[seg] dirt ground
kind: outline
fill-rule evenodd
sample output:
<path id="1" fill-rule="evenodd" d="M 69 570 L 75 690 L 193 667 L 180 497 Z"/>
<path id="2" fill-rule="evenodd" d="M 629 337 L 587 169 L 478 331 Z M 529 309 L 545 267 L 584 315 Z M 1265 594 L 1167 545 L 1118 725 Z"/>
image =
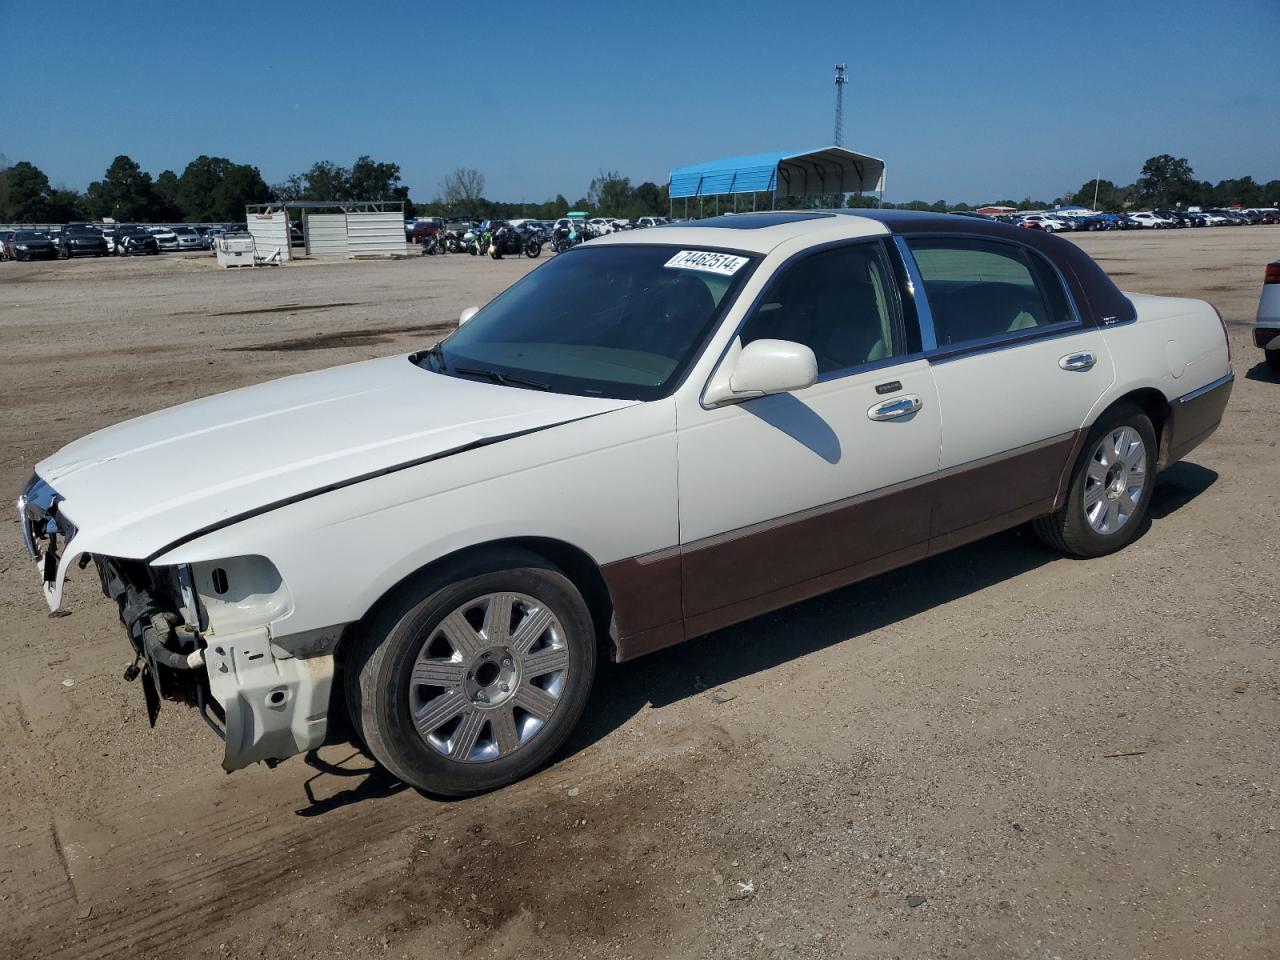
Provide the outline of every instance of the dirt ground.
<path id="1" fill-rule="evenodd" d="M 1127 551 L 1099 561 L 1064 560 L 1017 530 L 601 674 L 585 726 L 557 764 L 521 784 L 482 798 L 446 803 L 425 798 L 378 773 L 349 745 L 228 776 L 219 770 L 220 745 L 193 712 L 169 703 L 151 732 L 138 685 L 121 682 L 129 650 L 112 608 L 83 574 L 68 586 L 67 616 L 49 617 L 12 521 L 0 533 L 0 867 L 0 957 L 973 958 L 1280 958 L 1280 787 L 1279 386 L 1248 339 L 1264 263 L 1280 254 L 1280 226 L 1087 236 L 1080 241 L 1128 290 L 1209 298 L 1229 321 L 1238 379 L 1222 430 L 1159 482 L 1148 528 Z M 469 303 L 483 302 L 536 263 L 451 257 L 217 271 L 210 256 L 0 265 L 0 489 L 16 493 L 37 460 L 86 431 L 167 405 L 275 376 L 429 345 Z"/>

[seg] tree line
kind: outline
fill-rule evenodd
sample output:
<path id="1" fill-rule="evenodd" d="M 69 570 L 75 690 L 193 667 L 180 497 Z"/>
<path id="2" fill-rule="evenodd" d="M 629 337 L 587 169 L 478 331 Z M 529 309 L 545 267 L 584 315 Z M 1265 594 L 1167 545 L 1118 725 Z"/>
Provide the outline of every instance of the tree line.
<path id="1" fill-rule="evenodd" d="M 267 185 L 256 166 L 236 163 L 226 158 L 201 155 L 186 165 L 181 174 L 166 169 L 154 178 L 129 156 L 120 154 L 85 192 L 53 186 L 45 173 L 27 160 L 9 165 L 0 155 L 0 223 L 50 223 L 106 219 L 149 222 L 235 222 L 243 219 L 246 205 L 274 201 L 350 201 L 361 200 L 403 202 L 407 216 L 460 216 L 495 219 L 523 217 L 554 219 L 575 208 L 609 216 L 632 217 L 664 214 L 667 209 L 667 187 L 648 182 L 636 185 L 615 171 L 602 172 L 590 182 L 587 194 L 572 204 L 563 194 L 538 203 L 495 201 L 485 197 L 485 176 L 472 168 L 458 168 L 444 178 L 433 200 L 415 204 L 402 180 L 399 165 L 361 156 L 350 167 L 322 160 L 276 184 Z"/>
<path id="2" fill-rule="evenodd" d="M 1046 209 L 1054 205 L 1078 205 L 1097 210 L 1120 212 L 1130 209 L 1168 209 L 1192 207 L 1221 208 L 1239 205 L 1247 208 L 1280 206 L 1280 178 L 1260 183 L 1250 176 L 1220 180 L 1216 183 L 1197 179 L 1189 160 L 1162 153 L 1147 160 L 1134 183 L 1122 186 L 1101 177 L 1087 180 L 1077 189 L 1066 191 L 1051 201 L 1027 196 L 1020 200 L 1006 199 L 989 202 L 994 206 L 1007 206 L 1019 209 Z M 918 200 L 901 203 L 880 203 L 873 197 L 849 197 L 848 207 L 882 207 L 941 212 L 976 210 L 976 205 L 938 201 L 931 202 Z"/>
<path id="3" fill-rule="evenodd" d="M 433 200 L 415 203 L 401 180 L 400 165 L 361 156 L 350 167 L 323 160 L 277 184 L 267 185 L 257 167 L 203 154 L 186 165 L 181 174 L 166 169 L 154 178 L 127 155 L 119 155 L 85 192 L 52 186 L 46 174 L 29 161 L 9 164 L 0 155 L 0 223 L 52 223 L 109 218 L 119 221 L 168 222 L 234 222 L 243 219 L 246 204 L 306 200 L 328 201 L 363 200 L 405 202 L 406 215 L 555 219 L 572 208 L 623 219 L 668 213 L 669 187 L 647 181 L 635 184 L 617 171 L 601 171 L 590 183 L 586 194 L 571 204 L 563 194 L 535 203 L 490 200 L 485 196 L 486 180 L 480 170 L 458 167 L 442 180 Z M 1214 182 L 1197 180 L 1188 159 L 1164 154 L 1148 159 L 1134 183 L 1122 186 L 1105 179 L 1090 180 L 1051 201 L 1029 197 L 993 201 L 999 205 L 1041 210 L 1059 202 L 1094 207 L 1103 210 L 1205 206 L 1273 206 L 1280 203 L 1280 179 L 1261 183 L 1248 176 Z M 875 196 L 780 198 L 777 207 L 881 207 L 945 212 L 974 209 L 974 204 L 916 200 L 900 203 L 880 202 Z M 690 200 L 689 214 L 701 216 L 718 210 L 768 208 L 775 205 L 771 194 L 722 198 L 714 209 L 712 199 Z M 675 213 L 684 214 L 683 201 Z"/>

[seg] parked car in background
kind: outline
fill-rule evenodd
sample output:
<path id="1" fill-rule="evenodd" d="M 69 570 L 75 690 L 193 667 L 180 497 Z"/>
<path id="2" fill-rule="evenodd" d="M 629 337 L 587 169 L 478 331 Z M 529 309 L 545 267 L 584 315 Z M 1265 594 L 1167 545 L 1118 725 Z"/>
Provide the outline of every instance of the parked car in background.
<path id="1" fill-rule="evenodd" d="M 101 226 L 100 231 L 107 245 L 107 251 L 108 255 L 113 255 L 116 253 L 115 234 L 115 224 Z"/>
<path id="2" fill-rule="evenodd" d="M 1155 229 L 1159 229 L 1172 228 L 1174 225 L 1173 221 L 1161 216 L 1156 213 L 1148 211 L 1131 213 L 1129 216 L 1132 221 L 1144 228 Z"/>
<path id="3" fill-rule="evenodd" d="M 180 226 L 173 228 L 171 232 L 175 235 L 177 246 L 178 251 L 199 251 L 205 249 L 205 242 L 200 233 L 193 227 Z"/>
<path id="4" fill-rule="evenodd" d="M 1050 233 L 1068 231 L 1072 228 L 1066 221 L 1060 218 L 1045 214 L 1030 214 L 1022 217 L 1019 225 L 1031 229 L 1038 229 Z"/>
<path id="5" fill-rule="evenodd" d="M 10 249 L 14 260 L 55 259 L 58 255 L 58 248 L 50 236 L 43 231 L 16 230 L 10 242 Z"/>
<path id="6" fill-rule="evenodd" d="M 80 256 L 105 256 L 108 252 L 108 244 L 99 230 L 91 224 L 83 223 L 75 223 L 65 226 L 58 236 L 57 243 L 59 256 L 65 259 Z"/>
<path id="7" fill-rule="evenodd" d="M 116 250 L 119 255 L 130 256 L 147 254 L 154 255 L 160 252 L 159 244 L 155 236 L 144 227 L 136 224 L 117 225 L 116 232 Z"/>
<path id="8" fill-rule="evenodd" d="M 1256 346 L 1264 350 L 1265 359 L 1273 372 L 1280 373 L 1280 259 L 1267 265 L 1265 269 L 1263 286 L 1255 322 L 1254 338 Z"/>
<path id="9" fill-rule="evenodd" d="M 312 750 L 325 740 L 331 701 L 342 698 L 360 741 L 400 782 L 442 795 L 468 795 L 504 786 L 545 764 L 569 737 L 587 706 L 600 650 L 622 662 L 1027 522 L 1053 550 L 1093 558 L 1120 551 L 1142 532 L 1158 471 L 1184 456 L 1217 428 L 1233 386 L 1226 332 L 1212 306 L 1200 301 L 1123 293 L 1076 244 L 980 220 L 904 211 L 750 213 L 599 239 L 564 252 L 480 308 L 463 310 L 458 330 L 428 349 L 296 376 L 202 399 L 97 431 L 38 462 L 18 501 L 21 534 L 48 607 L 59 609 L 67 576 L 83 560 L 121 614 L 154 711 L 160 697 L 198 705 L 223 735 L 225 770 Z"/>
<path id="10" fill-rule="evenodd" d="M 163 226 L 153 226 L 145 229 L 156 239 L 159 251 L 176 251 L 178 247 L 177 235 L 169 227 Z"/>
<path id="11" fill-rule="evenodd" d="M 1156 215 L 1169 221 L 1173 228 L 1185 228 L 1191 225 L 1190 217 L 1184 212 L 1173 210 L 1153 210 Z"/>
<path id="12" fill-rule="evenodd" d="M 415 222 L 408 238 L 409 242 L 420 245 L 424 245 L 434 238 L 438 238 L 442 234 L 443 228 L 443 221 L 438 218 L 423 218 Z"/>

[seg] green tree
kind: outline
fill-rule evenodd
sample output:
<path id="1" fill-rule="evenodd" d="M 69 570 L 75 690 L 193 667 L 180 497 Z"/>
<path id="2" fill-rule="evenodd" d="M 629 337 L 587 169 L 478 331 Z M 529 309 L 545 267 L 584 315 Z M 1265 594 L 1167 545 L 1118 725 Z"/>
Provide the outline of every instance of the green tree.
<path id="1" fill-rule="evenodd" d="M 91 183 L 86 195 L 90 211 L 98 218 L 108 217 L 120 221 L 138 220 L 148 218 L 154 205 L 153 186 L 151 178 L 138 164 L 125 154 L 116 157 L 108 168 L 102 180 Z"/>
<path id="2" fill-rule="evenodd" d="M 150 219 L 157 221 L 174 221 L 183 219 L 183 212 L 178 202 L 179 186 L 179 177 L 171 170 L 165 170 L 156 177 L 152 189 L 153 202 L 148 215 Z"/>
<path id="3" fill-rule="evenodd" d="M 587 195 L 588 205 L 592 212 L 606 216 L 622 216 L 631 202 L 632 189 L 629 178 L 623 177 L 616 171 L 602 171 L 591 181 Z"/>
<path id="4" fill-rule="evenodd" d="M 321 201 L 340 201 L 354 199 L 351 190 L 351 173 L 348 168 L 326 161 L 318 161 L 302 175 L 306 185 L 302 199 Z"/>
<path id="5" fill-rule="evenodd" d="M 215 186 L 209 211 L 212 215 L 207 218 L 210 222 L 232 222 L 244 220 L 246 204 L 266 203 L 272 199 L 272 192 L 255 165 L 229 163 L 220 182 Z"/>
<path id="6" fill-rule="evenodd" d="M 17 223 L 38 223 L 48 221 L 50 185 L 47 175 L 36 166 L 26 161 L 21 161 L 0 172 L 0 220 Z"/>
<path id="7" fill-rule="evenodd" d="M 89 215 L 85 197 L 77 191 L 66 188 L 56 188 L 50 191 L 47 201 L 47 218 L 49 222 L 64 223 L 88 219 Z"/>
<path id="8" fill-rule="evenodd" d="M 1110 180 L 1101 178 L 1096 181 L 1097 204 L 1094 208 L 1095 183 L 1092 179 L 1084 182 L 1068 199 L 1071 203 L 1103 211 L 1122 209 L 1124 201 L 1123 190 Z"/>
<path id="9" fill-rule="evenodd" d="M 440 199 L 451 215 L 475 216 L 479 214 L 485 187 L 485 176 L 474 168 L 458 167 L 444 177 L 440 189 Z"/>
<path id="10" fill-rule="evenodd" d="M 188 164 L 179 180 L 178 201 L 186 220 L 198 222 L 233 222 L 244 219 L 246 204 L 267 202 L 272 199 L 272 192 L 255 166 L 234 163 L 226 158 L 201 155 Z"/>
<path id="11" fill-rule="evenodd" d="M 1198 191 L 1191 166 L 1187 159 L 1174 157 L 1168 154 L 1162 154 L 1147 160 L 1144 164 L 1139 178 L 1135 185 L 1138 199 L 1143 203 L 1155 208 L 1164 208 L 1194 201 L 1197 197 Z"/>
<path id="12" fill-rule="evenodd" d="M 241 219 L 243 213 L 242 209 L 232 217 L 220 216 L 221 211 L 215 210 L 216 202 L 215 194 L 222 183 L 231 164 L 226 158 L 201 155 L 187 164 L 178 182 L 177 201 L 186 220 L 197 222 L 215 222 Z"/>

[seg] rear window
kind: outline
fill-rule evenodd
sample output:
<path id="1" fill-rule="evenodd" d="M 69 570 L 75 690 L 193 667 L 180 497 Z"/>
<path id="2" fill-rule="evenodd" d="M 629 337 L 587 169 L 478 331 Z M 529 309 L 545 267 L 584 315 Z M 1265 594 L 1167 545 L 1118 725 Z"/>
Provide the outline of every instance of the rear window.
<path id="1" fill-rule="evenodd" d="M 1017 244 L 966 238 L 922 238 L 907 240 L 921 274 L 932 315 L 939 348 L 1013 336 L 1074 320 L 1067 297 L 1055 272 L 1040 256 Z"/>

